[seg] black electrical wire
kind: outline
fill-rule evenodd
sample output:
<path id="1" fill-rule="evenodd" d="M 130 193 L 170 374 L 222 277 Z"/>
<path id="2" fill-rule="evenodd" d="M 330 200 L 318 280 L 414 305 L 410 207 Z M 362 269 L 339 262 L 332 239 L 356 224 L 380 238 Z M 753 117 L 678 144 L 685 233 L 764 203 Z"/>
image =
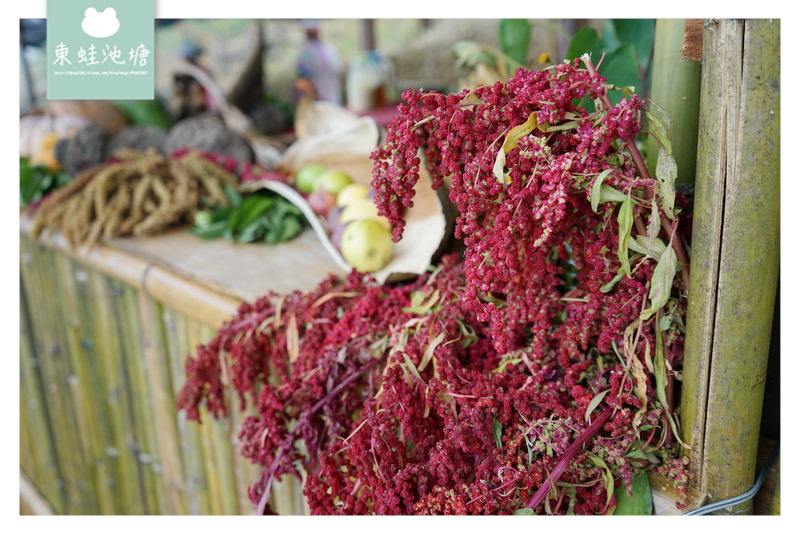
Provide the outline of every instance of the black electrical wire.
<path id="1" fill-rule="evenodd" d="M 778 457 L 779 445 L 779 440 L 773 447 L 767 460 L 755 481 L 754 485 L 746 492 L 741 495 L 706 505 L 685 513 L 684 516 L 695 515 L 705 515 L 735 505 L 745 502 L 753 498 L 758 493 L 772 466 Z"/>

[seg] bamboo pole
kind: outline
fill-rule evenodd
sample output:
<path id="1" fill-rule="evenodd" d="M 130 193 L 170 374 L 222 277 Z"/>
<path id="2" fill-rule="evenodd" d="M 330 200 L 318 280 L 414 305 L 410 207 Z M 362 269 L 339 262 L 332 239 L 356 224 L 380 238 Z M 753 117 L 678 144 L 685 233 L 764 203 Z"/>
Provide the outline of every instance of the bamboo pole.
<path id="1" fill-rule="evenodd" d="M 20 337 L 21 353 L 20 361 L 21 423 L 27 427 L 27 438 L 21 441 L 21 449 L 31 453 L 36 475 L 32 479 L 52 508 L 59 512 L 63 511 L 63 496 L 60 485 L 59 469 L 55 454 L 47 409 L 45 403 L 36 349 L 36 343 L 31 327 L 28 298 L 24 285 L 21 282 L 20 293 L 20 317 L 21 333 Z M 27 257 L 27 252 L 23 251 L 23 257 Z M 26 249 L 25 243 L 20 244 Z"/>
<path id="2" fill-rule="evenodd" d="M 650 99 L 668 112 L 672 125 L 672 147 L 678 170 L 678 183 L 693 183 L 695 174 L 700 93 L 700 61 L 684 60 L 681 51 L 684 38 L 686 19 L 660 19 L 656 21 Z M 647 138 L 647 164 L 654 174 L 659 145 L 652 135 Z"/>
<path id="3" fill-rule="evenodd" d="M 745 492 L 753 482 L 779 261 L 779 45 L 779 20 L 719 20 L 706 23 L 704 33 L 701 103 L 692 261 L 682 399 L 683 438 L 693 447 L 688 453 L 697 486 L 714 502 Z M 730 510 L 736 513 L 749 512 L 749 503 Z"/>
<path id="4" fill-rule="evenodd" d="M 184 411 L 176 413 L 178 437 L 183 467 L 185 472 L 186 494 L 188 505 L 188 512 L 192 514 L 202 514 L 209 504 L 203 464 L 199 449 L 197 424 L 187 420 Z M 163 313 L 163 322 L 166 334 L 167 347 L 173 388 L 178 391 L 183 382 L 184 368 L 184 357 L 191 351 L 185 316 L 165 306 Z"/>
<path id="5" fill-rule="evenodd" d="M 184 514 L 186 509 L 183 498 L 184 475 L 179 453 L 178 439 L 174 421 L 175 404 L 166 357 L 165 340 L 161 318 L 160 306 L 139 290 L 139 306 L 141 315 L 142 333 L 144 340 L 144 353 L 152 400 L 152 411 L 156 429 L 155 435 L 159 453 L 162 476 L 166 499 L 165 508 L 171 514 Z"/>
<path id="6" fill-rule="evenodd" d="M 60 474 L 60 482 L 63 488 L 64 500 L 63 513 L 70 514 L 86 512 L 85 503 L 86 498 L 81 476 L 85 469 L 76 431 L 77 423 L 69 390 L 70 370 L 66 362 L 67 354 L 65 335 L 60 323 L 63 319 L 57 297 L 58 292 L 54 281 L 56 277 L 52 252 L 44 247 L 36 245 L 31 248 L 32 260 L 23 276 L 32 298 L 31 313 L 35 330 L 42 344 L 37 350 L 45 390 L 46 408 L 51 416 L 53 436 Z"/>
<path id="7" fill-rule="evenodd" d="M 98 272 L 93 272 L 92 281 L 95 297 L 94 314 L 93 318 L 98 332 L 97 345 L 103 356 L 99 358 L 99 366 L 104 386 L 104 401 L 107 409 L 110 428 L 110 441 L 105 451 L 116 468 L 117 480 L 113 490 L 117 514 L 143 514 L 142 497 L 142 489 L 140 485 L 140 468 L 134 456 L 130 451 L 133 441 L 133 427 L 131 423 L 131 408 L 124 376 L 124 369 L 121 356 L 121 341 L 118 335 L 117 321 L 115 315 L 115 302 L 120 296 L 121 289 L 115 286 L 111 280 Z"/>
<path id="8" fill-rule="evenodd" d="M 147 368 L 144 364 L 142 326 L 140 316 L 138 291 L 125 285 L 121 300 L 124 318 L 121 327 L 126 347 L 123 355 L 133 407 L 135 426 L 135 453 L 142 472 L 146 512 L 150 514 L 164 514 L 164 501 L 163 486 L 160 473 L 160 459 L 156 442 L 151 391 L 148 385 Z"/>
<path id="9" fill-rule="evenodd" d="M 114 482 L 105 454 L 108 427 L 104 405 L 100 400 L 102 396 L 100 379 L 97 375 L 98 369 L 95 331 L 89 304 L 93 299 L 87 288 L 89 277 L 87 270 L 64 256 L 59 254 L 55 257 L 62 289 L 61 300 L 66 320 L 70 364 L 75 376 L 71 381 L 75 397 L 76 411 L 84 456 L 86 457 L 86 465 L 93 478 L 89 488 L 90 497 L 99 514 L 114 514 L 113 494 L 110 489 Z"/>

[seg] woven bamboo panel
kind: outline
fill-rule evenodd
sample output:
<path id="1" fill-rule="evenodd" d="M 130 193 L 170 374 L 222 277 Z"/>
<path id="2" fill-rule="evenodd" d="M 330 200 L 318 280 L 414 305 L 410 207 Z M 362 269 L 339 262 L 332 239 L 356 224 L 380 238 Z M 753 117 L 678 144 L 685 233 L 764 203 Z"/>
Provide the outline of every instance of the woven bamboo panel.
<path id="1" fill-rule="evenodd" d="M 257 473 L 236 451 L 236 431 L 245 413 L 235 413 L 230 419 L 215 421 L 206 415 L 202 425 L 187 421 L 175 408 L 175 397 L 182 384 L 184 359 L 198 344 L 209 340 L 220 323 L 205 323 L 153 297 L 141 287 L 120 280 L 57 249 L 21 236 L 20 462 L 23 473 L 56 514 L 248 514 L 253 511 L 245 490 Z M 274 493 L 274 506 L 282 514 L 302 514 L 303 506 L 298 483 L 286 480 Z M 223 310 L 205 321 L 216 322 L 231 309 Z"/>

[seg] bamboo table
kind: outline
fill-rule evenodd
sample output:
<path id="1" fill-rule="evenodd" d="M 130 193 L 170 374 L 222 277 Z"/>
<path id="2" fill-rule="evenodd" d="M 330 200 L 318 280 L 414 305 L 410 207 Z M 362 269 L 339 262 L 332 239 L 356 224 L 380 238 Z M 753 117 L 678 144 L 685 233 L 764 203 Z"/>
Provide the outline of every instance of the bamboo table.
<path id="1" fill-rule="evenodd" d="M 116 239 L 94 249 L 72 251 L 60 237 L 37 243 L 28 236 L 28 222 L 21 220 L 21 388 L 21 467 L 25 488 L 33 488 L 55 514 L 236 514 L 253 512 L 244 487 L 256 478 L 254 469 L 236 453 L 236 431 L 244 414 L 233 408 L 231 419 L 216 421 L 205 415 L 203 425 L 188 421 L 175 408 L 175 398 L 182 385 L 184 360 L 196 345 L 209 340 L 217 328 L 235 312 L 241 301 L 251 301 L 271 290 L 282 292 L 311 289 L 330 273 L 341 273 L 308 230 L 291 242 L 275 246 L 237 245 L 222 241 L 204 242 L 183 231 L 148 239 Z M 304 512 L 298 482 L 286 479 L 274 495 L 274 508 L 284 515 Z M 20 492 L 28 510 L 37 508 L 29 490 Z"/>
<path id="2" fill-rule="evenodd" d="M 67 514 L 251 514 L 253 507 L 246 494 L 246 486 L 256 479 L 257 471 L 236 452 L 236 430 L 245 414 L 233 408 L 229 419 L 215 421 L 206 414 L 200 426 L 175 410 L 175 398 L 182 385 L 184 360 L 196 345 L 209 340 L 217 328 L 235 312 L 241 301 L 251 301 L 271 290 L 282 292 L 311 289 L 330 273 L 341 273 L 308 230 L 291 242 L 275 246 L 235 245 L 221 240 L 204 242 L 183 231 L 146 239 L 114 239 L 92 250 L 70 250 L 62 238 L 36 242 L 28 236 L 28 222 L 21 223 L 21 503 L 25 512 Z M 273 489 L 272 506 L 280 514 L 300 514 L 306 512 L 299 481 L 287 478 Z M 674 515 L 676 495 L 667 480 L 651 475 L 657 513 Z M 698 505 L 703 496 L 693 492 L 693 504 Z"/>

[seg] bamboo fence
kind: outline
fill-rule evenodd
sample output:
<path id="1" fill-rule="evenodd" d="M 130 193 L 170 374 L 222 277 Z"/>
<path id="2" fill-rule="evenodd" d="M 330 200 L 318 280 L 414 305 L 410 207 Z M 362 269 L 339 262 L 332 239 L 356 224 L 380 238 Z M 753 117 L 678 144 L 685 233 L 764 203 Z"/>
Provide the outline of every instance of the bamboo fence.
<path id="1" fill-rule="evenodd" d="M 78 258 L 58 247 L 36 242 L 23 234 L 21 238 L 21 272 L 20 459 L 22 474 L 55 514 L 249 514 L 253 511 L 245 490 L 257 473 L 236 451 L 236 431 L 244 414 L 233 408 L 230 419 L 216 421 L 206 414 L 201 425 L 187 421 L 183 413 L 176 412 L 175 397 L 182 385 L 184 360 L 196 345 L 209 340 L 218 326 L 234 312 L 240 301 L 202 287 L 125 253 L 106 249 Z M 281 514 L 300 514 L 305 512 L 298 482 L 286 479 L 274 489 L 273 506 Z"/>

